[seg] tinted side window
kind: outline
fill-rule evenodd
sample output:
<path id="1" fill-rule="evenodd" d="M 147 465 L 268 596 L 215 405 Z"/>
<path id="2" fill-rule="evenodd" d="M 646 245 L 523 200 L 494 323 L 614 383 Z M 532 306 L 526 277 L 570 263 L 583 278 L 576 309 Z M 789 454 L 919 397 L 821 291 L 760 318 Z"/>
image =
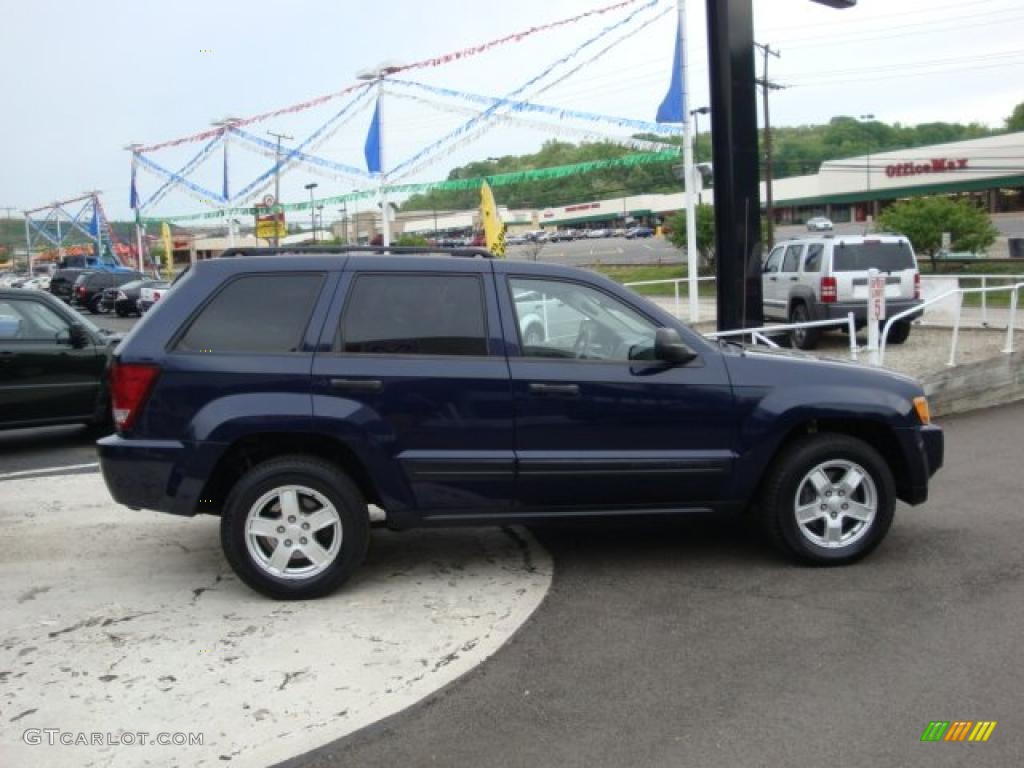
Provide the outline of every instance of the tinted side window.
<path id="1" fill-rule="evenodd" d="M 323 283 L 324 275 L 319 273 L 304 274 L 266 274 L 245 276 L 228 283 L 202 310 L 177 344 L 176 349 L 189 352 L 205 351 L 212 352 L 284 353 L 297 351 Z"/>
<path id="2" fill-rule="evenodd" d="M 816 272 L 820 271 L 822 258 L 824 247 L 821 243 L 816 244 L 811 244 L 808 246 L 803 269 L 806 272 Z"/>
<path id="3" fill-rule="evenodd" d="M 803 249 L 803 245 L 789 245 L 786 250 L 781 272 L 796 272 L 798 268 L 799 260 L 800 255 Z"/>
<path id="4" fill-rule="evenodd" d="M 44 341 L 56 343 L 57 334 L 69 328 L 67 321 L 51 309 L 40 302 L 15 299 L 0 301 L 0 340 Z"/>
<path id="5" fill-rule="evenodd" d="M 482 282 L 477 276 L 440 274 L 396 274 L 358 275 L 350 289 L 345 305 L 336 347 L 345 353 L 483 356 L 487 354 L 485 311 Z"/>

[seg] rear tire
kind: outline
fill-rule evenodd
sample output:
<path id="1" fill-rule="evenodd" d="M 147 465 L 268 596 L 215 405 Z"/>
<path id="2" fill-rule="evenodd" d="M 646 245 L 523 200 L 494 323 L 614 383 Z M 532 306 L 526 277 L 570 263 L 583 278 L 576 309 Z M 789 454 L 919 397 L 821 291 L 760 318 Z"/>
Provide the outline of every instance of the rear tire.
<path id="1" fill-rule="evenodd" d="M 366 501 L 354 483 L 335 466 L 318 458 L 301 455 L 290 455 L 268 461 L 251 468 L 233 487 L 223 508 L 221 523 L 221 542 L 225 556 L 238 577 L 251 588 L 274 599 L 291 600 L 316 598 L 329 594 L 347 580 L 364 559 L 369 544 L 369 520 Z"/>
<path id="2" fill-rule="evenodd" d="M 91 314 L 108 314 L 110 310 L 104 309 L 101 298 L 98 297 L 90 301 L 87 308 Z"/>
<path id="3" fill-rule="evenodd" d="M 911 323 L 908 321 L 897 321 L 891 328 L 886 342 L 898 345 L 906 342 L 911 332 Z"/>
<path id="4" fill-rule="evenodd" d="M 804 328 L 790 331 L 789 336 L 792 346 L 802 350 L 814 350 L 817 346 L 821 333 L 819 328 Z M 789 323 L 804 323 L 810 321 L 810 317 L 806 304 L 798 303 L 791 308 Z"/>
<path id="5" fill-rule="evenodd" d="M 762 489 L 760 511 L 762 525 L 771 542 L 790 557 L 807 564 L 829 566 L 853 563 L 870 553 L 885 538 L 893 519 L 896 495 L 892 472 L 879 453 L 861 440 L 843 434 L 819 433 L 801 438 L 788 446 L 772 465 Z"/>

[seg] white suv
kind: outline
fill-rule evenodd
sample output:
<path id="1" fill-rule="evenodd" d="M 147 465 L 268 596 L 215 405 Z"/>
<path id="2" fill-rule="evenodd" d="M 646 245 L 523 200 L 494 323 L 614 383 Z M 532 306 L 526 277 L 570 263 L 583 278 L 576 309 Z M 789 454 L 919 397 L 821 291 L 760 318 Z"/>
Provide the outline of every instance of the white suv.
<path id="1" fill-rule="evenodd" d="M 763 309 L 766 319 L 790 323 L 845 318 L 850 311 L 854 313 L 858 328 L 866 324 L 869 269 L 874 268 L 886 275 L 886 313 L 888 317 L 920 304 L 920 275 L 911 242 L 902 235 L 879 234 L 860 236 L 851 235 L 799 237 L 777 244 L 768 255 L 762 270 L 763 292 Z M 817 344 L 822 329 L 799 329 L 791 332 L 790 339 L 795 347 L 812 350 Z M 888 343 L 901 344 L 909 337 L 912 317 L 893 325 L 888 338 Z"/>

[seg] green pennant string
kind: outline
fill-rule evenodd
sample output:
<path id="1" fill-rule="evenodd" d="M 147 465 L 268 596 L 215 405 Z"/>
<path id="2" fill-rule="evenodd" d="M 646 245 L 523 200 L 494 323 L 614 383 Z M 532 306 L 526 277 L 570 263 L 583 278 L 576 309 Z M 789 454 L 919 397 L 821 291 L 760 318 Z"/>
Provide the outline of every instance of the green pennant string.
<path id="1" fill-rule="evenodd" d="M 616 158 L 604 159 L 544 168 L 510 172 L 481 177 L 430 182 L 389 185 L 384 187 L 388 196 L 407 195 L 432 191 L 474 190 L 480 187 L 485 178 L 492 187 L 512 185 L 536 180 L 555 179 L 617 167 L 629 167 L 647 164 L 679 161 L 679 152 L 675 149 L 656 152 L 636 153 Z M 174 222 L 220 218 L 231 215 L 255 215 L 256 207 L 240 207 L 202 213 L 188 214 L 165 217 L 142 217 L 142 223 Z M 353 191 L 345 194 L 313 201 L 312 205 L 330 205 L 377 197 L 377 189 Z M 309 210 L 311 203 L 307 201 L 274 206 L 281 211 Z"/>

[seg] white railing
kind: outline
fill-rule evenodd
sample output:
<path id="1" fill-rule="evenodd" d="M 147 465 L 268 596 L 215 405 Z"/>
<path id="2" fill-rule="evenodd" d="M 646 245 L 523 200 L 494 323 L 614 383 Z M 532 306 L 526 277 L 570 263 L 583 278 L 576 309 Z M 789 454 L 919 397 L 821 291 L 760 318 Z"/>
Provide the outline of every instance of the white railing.
<path id="1" fill-rule="evenodd" d="M 643 286 L 665 284 L 674 284 L 674 290 L 675 313 L 677 317 L 681 317 L 680 292 L 680 283 L 687 285 L 687 298 L 689 298 L 688 291 L 688 282 L 689 278 L 685 277 L 680 278 L 640 281 L 623 283 L 624 287 L 633 288 L 637 286 Z M 698 276 L 698 282 L 715 281 L 716 276 Z M 690 322 L 697 322 L 699 317 L 691 317 Z M 652 298 L 648 294 L 647 298 Z"/>
<path id="2" fill-rule="evenodd" d="M 958 296 L 957 307 L 952 333 L 950 353 L 946 366 L 955 366 L 964 294 L 980 294 L 984 297 L 989 293 L 1010 291 L 1010 302 L 1005 345 L 1003 353 L 1012 354 L 1019 292 L 1024 286 L 1024 281 L 1010 285 L 972 288 L 959 288 L 950 290 L 923 302 L 919 305 L 888 318 L 882 330 L 878 357 L 879 365 L 883 364 L 888 334 L 893 324 L 919 313 L 928 306 L 944 300 L 954 295 Z"/>
<path id="3" fill-rule="evenodd" d="M 940 274 L 926 275 L 921 274 L 921 279 L 925 281 L 956 279 L 959 287 L 962 280 L 980 280 L 982 289 L 988 289 L 988 280 L 998 280 L 1016 283 L 1024 282 L 1024 274 L 952 274 L 944 275 Z M 988 312 L 987 291 L 981 293 L 981 325 L 988 326 Z"/>
<path id="4" fill-rule="evenodd" d="M 858 349 L 856 339 L 856 324 L 854 312 L 849 312 L 845 319 L 839 319 L 757 327 L 722 331 L 705 334 L 705 337 L 714 339 L 735 336 L 750 336 L 754 343 L 760 343 L 776 349 L 779 345 L 773 342 L 769 337 L 780 333 L 785 333 L 798 329 L 848 326 L 850 359 L 856 361 L 858 357 Z"/>

